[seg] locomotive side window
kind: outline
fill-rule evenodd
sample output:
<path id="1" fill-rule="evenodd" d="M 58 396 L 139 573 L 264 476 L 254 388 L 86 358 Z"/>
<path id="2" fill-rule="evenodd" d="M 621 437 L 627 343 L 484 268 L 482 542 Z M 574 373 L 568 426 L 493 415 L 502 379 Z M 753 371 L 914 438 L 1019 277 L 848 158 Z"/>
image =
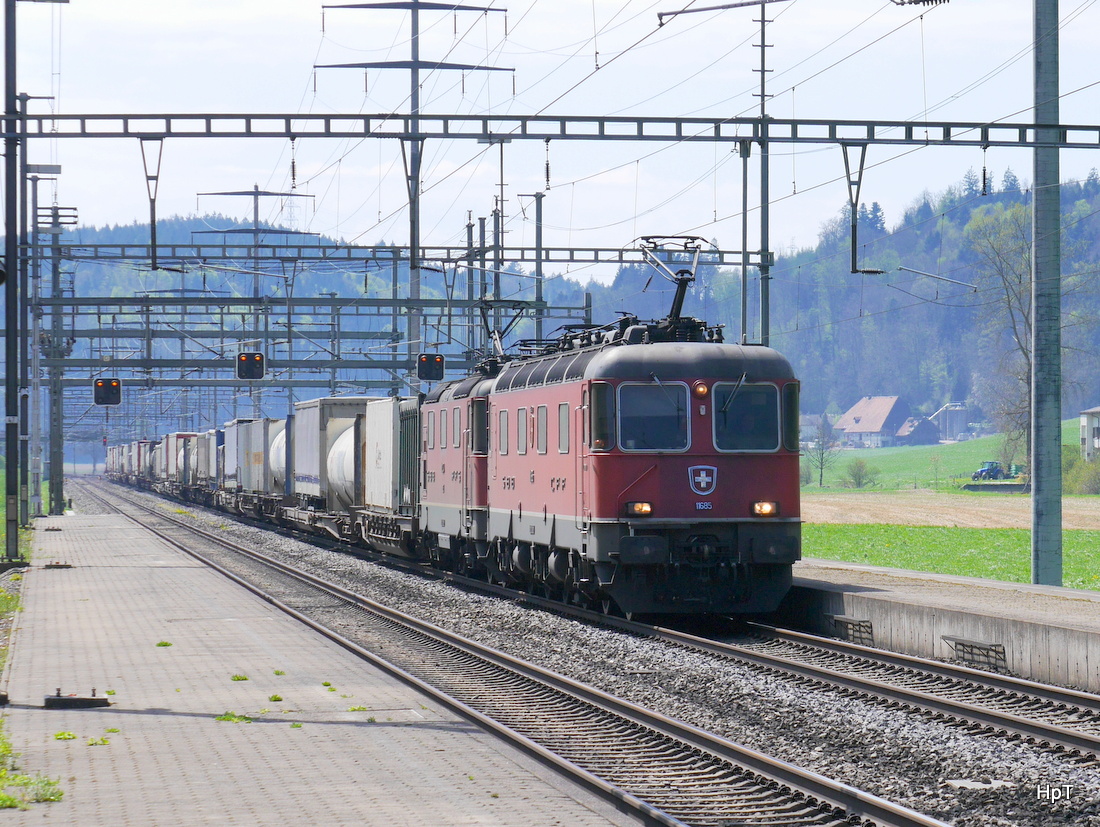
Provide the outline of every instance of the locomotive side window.
<path id="1" fill-rule="evenodd" d="M 440 449 L 446 449 L 448 445 L 447 414 L 447 410 L 442 408 L 439 412 L 439 439 Z"/>
<path id="2" fill-rule="evenodd" d="M 547 454 L 547 443 L 548 415 L 547 406 L 541 405 L 536 408 L 536 447 L 539 454 Z"/>
<path id="3" fill-rule="evenodd" d="M 615 445 L 615 434 L 614 427 L 615 419 L 613 387 L 607 383 L 599 382 L 593 382 L 591 386 L 591 392 L 588 416 L 589 427 L 590 449 L 596 451 L 609 451 Z"/>
<path id="4" fill-rule="evenodd" d="M 795 451 L 799 449 L 799 400 L 800 386 L 796 383 L 790 383 L 783 387 L 783 444 L 788 450 Z"/>
<path id="5" fill-rule="evenodd" d="M 427 448 L 432 450 L 435 446 L 435 411 L 428 411 L 426 431 L 427 429 Z"/>
<path id="6" fill-rule="evenodd" d="M 523 455 L 527 454 L 528 440 L 528 411 L 526 407 L 517 409 L 517 425 L 516 438 L 517 453 Z"/>
<path id="7" fill-rule="evenodd" d="M 498 444 L 499 455 L 507 455 L 509 442 L 508 435 L 508 410 L 499 410 Z"/>
<path id="8" fill-rule="evenodd" d="M 569 403 L 560 403 L 558 407 L 558 452 L 564 454 L 569 452 Z"/>
<path id="9" fill-rule="evenodd" d="M 456 448 L 462 448 L 461 408 L 456 407 L 452 409 L 453 446 Z"/>
<path id="10" fill-rule="evenodd" d="M 688 389 L 684 384 L 655 382 L 651 384 L 624 384 L 619 387 L 619 442 L 624 450 L 644 451 L 649 450 L 685 450 L 689 444 L 688 415 Z"/>
<path id="11" fill-rule="evenodd" d="M 769 384 L 732 383 L 715 383 L 713 396 L 714 428 L 715 445 L 718 450 L 733 451 L 774 451 L 779 448 L 780 436 L 779 397 L 777 387 Z"/>
<path id="12" fill-rule="evenodd" d="M 478 455 L 487 455 L 489 446 L 489 422 L 487 400 L 483 399 L 473 399 L 470 406 L 471 452 Z"/>

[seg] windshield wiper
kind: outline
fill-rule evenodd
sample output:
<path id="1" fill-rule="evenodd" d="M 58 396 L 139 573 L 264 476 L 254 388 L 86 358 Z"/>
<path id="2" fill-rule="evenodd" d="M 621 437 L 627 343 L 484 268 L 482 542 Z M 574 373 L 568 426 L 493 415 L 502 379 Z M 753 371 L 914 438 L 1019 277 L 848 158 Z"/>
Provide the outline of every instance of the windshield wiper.
<path id="1" fill-rule="evenodd" d="M 674 398 L 666 386 L 661 381 L 655 373 L 651 373 L 651 377 L 656 384 L 661 388 L 666 397 L 673 406 L 678 417 L 682 414 L 679 402 L 682 401 L 678 396 Z"/>
<path id="2" fill-rule="evenodd" d="M 728 409 L 734 398 L 738 393 L 747 378 L 747 373 L 743 373 L 732 391 L 721 407 L 720 412 L 724 414 Z"/>

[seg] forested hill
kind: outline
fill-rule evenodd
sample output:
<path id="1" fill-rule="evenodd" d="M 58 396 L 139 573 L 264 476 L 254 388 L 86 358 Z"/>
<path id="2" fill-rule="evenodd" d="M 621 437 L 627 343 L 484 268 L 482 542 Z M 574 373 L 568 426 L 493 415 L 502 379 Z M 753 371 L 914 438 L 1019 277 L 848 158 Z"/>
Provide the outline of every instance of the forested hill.
<path id="1" fill-rule="evenodd" d="M 923 193 L 893 224 L 876 203 L 858 208 L 857 259 L 860 270 L 882 270 L 883 274 L 852 274 L 848 207 L 822 225 L 816 247 L 778 256 L 771 273 L 771 344 L 790 358 L 803 383 L 803 411 L 839 413 L 866 395 L 899 395 L 915 413 L 931 414 L 947 401 L 967 401 L 1000 428 L 1010 428 L 1027 402 L 1030 288 L 1030 193 L 1010 171 L 984 195 L 978 177 L 971 170 L 960 183 L 939 194 Z M 1064 415 L 1100 404 L 1100 288 L 1100 178 L 1094 170 L 1086 181 L 1063 184 L 1063 275 Z M 609 322 L 625 311 L 650 320 L 667 314 L 673 286 L 647 266 L 622 267 L 612 282 L 582 284 L 565 275 L 547 275 L 544 292 L 548 304 L 582 306 L 585 292 L 592 293 L 594 321 Z M 740 339 L 740 272 L 704 264 L 685 304 L 684 313 L 725 325 L 728 341 Z M 218 239 L 208 230 L 244 227 L 222 216 L 158 220 L 159 243 Z M 147 276 L 132 269 L 80 266 L 95 278 L 75 285 L 81 295 L 133 293 Z M 295 295 L 330 291 L 351 297 L 363 295 L 367 280 L 362 273 L 328 273 L 321 277 L 303 276 Z M 77 229 L 66 238 L 85 243 L 148 242 L 148 225 Z M 517 270 L 502 280 L 506 298 L 533 298 L 532 281 Z M 749 273 L 749 341 L 758 341 L 758 273 Z M 370 281 L 369 294 L 388 295 L 390 274 Z M 424 282 L 425 296 L 442 296 L 442 285 L 429 275 Z M 532 331 L 521 326 L 513 337 L 529 337 Z"/>

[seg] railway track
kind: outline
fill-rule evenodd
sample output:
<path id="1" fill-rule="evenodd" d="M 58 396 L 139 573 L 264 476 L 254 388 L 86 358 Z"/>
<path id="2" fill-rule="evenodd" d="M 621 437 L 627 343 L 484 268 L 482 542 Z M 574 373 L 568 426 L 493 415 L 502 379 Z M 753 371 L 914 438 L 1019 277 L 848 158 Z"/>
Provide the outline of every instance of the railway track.
<path id="1" fill-rule="evenodd" d="M 861 698 L 912 710 L 928 717 L 978 733 L 1024 741 L 1083 765 L 1100 764 L 1100 696 L 1012 677 L 759 624 L 747 624 L 751 634 L 737 642 L 592 613 L 533 597 L 533 602 L 583 618 L 787 676 L 825 688 L 845 691 Z"/>
<path id="2" fill-rule="evenodd" d="M 660 715 L 367 600 L 268 557 L 114 493 L 109 498 L 93 488 L 89 493 L 179 548 L 192 554 L 357 654 L 401 678 L 653 824 L 676 825 L 846 825 L 855 823 L 913 827 L 941 822 Z M 186 546 L 170 536 L 183 530 L 189 535 Z"/>

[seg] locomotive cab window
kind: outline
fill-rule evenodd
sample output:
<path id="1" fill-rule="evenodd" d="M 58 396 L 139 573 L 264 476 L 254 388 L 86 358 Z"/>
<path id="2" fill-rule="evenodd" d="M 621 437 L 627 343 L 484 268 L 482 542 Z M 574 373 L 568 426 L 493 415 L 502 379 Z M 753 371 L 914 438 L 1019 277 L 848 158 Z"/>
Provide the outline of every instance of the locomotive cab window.
<path id="1" fill-rule="evenodd" d="M 784 386 L 783 391 L 783 439 L 784 447 L 792 451 L 799 451 L 799 396 L 800 386 L 796 383 L 791 383 Z"/>
<path id="2" fill-rule="evenodd" d="M 723 451 L 777 451 L 780 441 L 779 392 L 773 384 L 715 383 L 712 403 L 715 447 Z"/>
<path id="3" fill-rule="evenodd" d="M 591 386 L 589 407 L 587 420 L 589 424 L 589 448 L 594 451 L 610 451 L 615 443 L 615 434 L 614 425 L 615 419 L 613 387 L 607 383 L 599 382 L 593 382 Z"/>
<path id="4" fill-rule="evenodd" d="M 684 384 L 655 381 L 647 384 L 624 384 L 619 387 L 619 442 L 624 451 L 682 451 L 689 447 L 688 388 Z"/>

